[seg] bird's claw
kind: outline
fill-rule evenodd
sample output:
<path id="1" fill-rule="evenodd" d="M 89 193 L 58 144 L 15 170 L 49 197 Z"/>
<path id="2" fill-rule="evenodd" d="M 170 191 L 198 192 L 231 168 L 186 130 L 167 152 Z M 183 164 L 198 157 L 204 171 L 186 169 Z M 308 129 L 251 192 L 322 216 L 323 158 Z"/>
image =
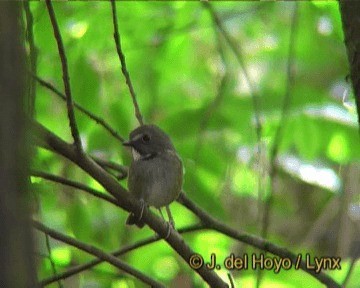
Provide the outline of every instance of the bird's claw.
<path id="1" fill-rule="evenodd" d="M 139 221 L 142 219 L 145 208 L 145 201 L 142 199 L 140 199 L 140 202 L 141 208 L 138 220 Z"/>
<path id="2" fill-rule="evenodd" d="M 169 221 L 170 222 L 166 222 L 168 227 L 168 230 L 166 236 L 164 238 L 165 240 L 168 239 L 171 233 L 171 229 L 174 228 L 173 223 L 172 223 Z"/>

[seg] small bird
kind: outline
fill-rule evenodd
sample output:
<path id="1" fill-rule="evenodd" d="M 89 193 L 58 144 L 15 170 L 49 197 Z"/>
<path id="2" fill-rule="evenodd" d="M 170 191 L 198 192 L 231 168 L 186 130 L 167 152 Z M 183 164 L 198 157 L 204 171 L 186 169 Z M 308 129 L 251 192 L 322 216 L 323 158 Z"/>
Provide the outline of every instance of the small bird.
<path id="1" fill-rule="evenodd" d="M 155 125 L 143 125 L 130 132 L 130 140 L 123 143 L 123 145 L 132 147 L 133 160 L 129 169 L 128 184 L 128 189 L 142 204 L 141 210 L 139 216 L 131 212 L 125 224 L 131 225 L 136 224 L 139 228 L 143 227 L 145 223 L 141 220 L 145 206 L 152 206 L 158 209 L 164 219 L 160 208 L 165 206 L 168 216 L 170 225 L 174 228 L 174 222 L 169 208 L 169 204 L 178 198 L 181 190 L 183 178 L 183 172 L 182 163 L 168 135 Z"/>

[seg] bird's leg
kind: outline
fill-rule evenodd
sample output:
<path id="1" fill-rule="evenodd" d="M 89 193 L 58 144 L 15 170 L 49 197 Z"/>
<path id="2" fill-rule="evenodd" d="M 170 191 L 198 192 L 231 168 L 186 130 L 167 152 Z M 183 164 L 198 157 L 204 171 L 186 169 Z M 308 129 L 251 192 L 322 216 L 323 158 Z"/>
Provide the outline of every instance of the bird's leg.
<path id="1" fill-rule="evenodd" d="M 170 235 L 171 231 L 171 227 L 173 227 L 171 223 L 166 221 L 161 209 L 162 208 L 158 208 L 159 212 L 160 212 L 161 216 L 167 224 L 168 225 L 168 229 L 166 237 L 163 239 L 167 239 Z M 167 205 L 166 207 L 168 207 Z"/>
<path id="2" fill-rule="evenodd" d="M 169 223 L 172 227 L 174 230 L 175 228 L 175 223 L 170 210 L 169 206 L 167 204 L 166 209 L 168 215 Z"/>
<path id="3" fill-rule="evenodd" d="M 166 220 L 162 212 L 161 208 L 158 208 L 158 210 L 160 213 L 160 214 L 164 221 L 166 221 Z"/>

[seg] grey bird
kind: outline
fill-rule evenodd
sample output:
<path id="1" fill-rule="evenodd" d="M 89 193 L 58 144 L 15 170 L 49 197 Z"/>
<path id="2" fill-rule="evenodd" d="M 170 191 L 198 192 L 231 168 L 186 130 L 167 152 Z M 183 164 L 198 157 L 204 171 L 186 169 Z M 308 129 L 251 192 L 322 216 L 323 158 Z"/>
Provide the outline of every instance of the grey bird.
<path id="1" fill-rule="evenodd" d="M 169 208 L 169 204 L 176 200 L 180 193 L 182 187 L 183 177 L 183 172 L 182 163 L 168 135 L 155 125 L 143 125 L 130 132 L 130 140 L 123 143 L 123 145 L 132 147 L 133 160 L 129 169 L 128 184 L 128 189 L 142 204 L 141 210 L 138 216 L 131 212 L 125 224 L 131 225 L 136 224 L 139 228 L 143 227 L 145 223 L 141 220 L 144 212 L 145 206 L 152 206 L 158 209 L 163 217 L 160 208 L 165 206 L 168 216 L 170 225 L 174 228 L 174 222 Z"/>

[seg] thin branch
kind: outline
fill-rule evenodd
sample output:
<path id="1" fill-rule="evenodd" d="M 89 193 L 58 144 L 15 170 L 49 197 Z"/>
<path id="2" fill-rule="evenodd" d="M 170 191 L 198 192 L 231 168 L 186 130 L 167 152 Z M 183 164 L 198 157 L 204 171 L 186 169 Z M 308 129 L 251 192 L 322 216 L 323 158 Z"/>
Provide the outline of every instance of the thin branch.
<path id="1" fill-rule="evenodd" d="M 271 207 L 273 200 L 274 182 L 274 178 L 276 174 L 276 160 L 278 153 L 281 139 L 282 139 L 284 128 L 285 127 L 291 101 L 291 94 L 295 79 L 294 70 L 296 35 L 298 23 L 298 4 L 296 1 L 294 5 L 290 29 L 289 49 L 287 69 L 287 77 L 285 93 L 281 113 L 281 117 L 275 135 L 274 140 L 270 154 L 270 170 L 269 174 L 271 183 L 271 187 L 270 194 L 265 202 L 263 218 L 262 223 L 262 229 L 261 234 L 262 238 L 267 238 L 268 230 L 269 224 L 270 226 Z"/>
<path id="2" fill-rule="evenodd" d="M 232 276 L 231 273 L 228 272 L 227 275 L 229 279 L 230 283 L 231 287 L 230 285 L 231 288 L 235 288 L 235 284 Z"/>
<path id="3" fill-rule="evenodd" d="M 37 68 L 37 47 L 35 46 L 33 32 L 33 18 L 29 5 L 29 1 L 24 1 L 23 3 L 25 12 L 26 22 L 26 37 L 29 44 L 30 62 L 30 69 L 33 74 L 36 74 Z M 30 117 L 33 117 L 35 110 L 36 84 L 35 81 L 31 79 L 29 86 L 29 113 Z"/>
<path id="4" fill-rule="evenodd" d="M 261 157 L 263 152 L 261 139 L 262 131 L 262 127 L 260 117 L 261 108 L 260 105 L 260 98 L 257 89 L 255 85 L 252 81 L 249 73 L 246 66 L 244 59 L 243 53 L 239 42 L 232 38 L 232 37 L 225 27 L 221 19 L 216 12 L 212 5 L 208 1 L 203 1 L 202 3 L 204 7 L 208 10 L 211 16 L 213 22 L 223 36 L 226 41 L 233 52 L 235 56 L 237 61 L 241 68 L 243 72 L 245 80 L 249 88 L 251 96 L 254 113 L 255 123 L 256 137 L 258 152 L 258 161 L 259 173 L 258 178 L 257 189 L 259 201 L 262 197 L 263 193 L 263 181 L 261 165 Z"/>
<path id="5" fill-rule="evenodd" d="M 196 145 L 195 143 L 194 155 L 195 163 L 200 154 L 201 147 L 204 139 L 203 134 L 207 127 L 210 120 L 214 113 L 219 107 L 223 100 L 225 95 L 225 89 L 228 81 L 229 75 L 228 69 L 225 57 L 225 52 L 220 37 L 221 36 L 218 30 L 214 29 L 215 34 L 217 41 L 217 49 L 221 59 L 225 71 L 224 73 L 220 72 L 218 76 L 222 78 L 221 79 L 219 84 L 217 88 L 216 94 L 212 102 L 208 106 L 203 114 L 203 116 L 200 120 L 199 129 Z"/>
<path id="6" fill-rule="evenodd" d="M 46 247 L 48 252 L 48 256 L 47 257 L 49 260 L 52 268 L 53 274 L 53 276 L 57 276 L 57 273 L 54 261 L 52 259 L 51 254 L 51 250 L 49 236 L 45 231 L 44 233 L 45 237 Z M 58 281 L 57 279 L 58 286 L 59 288 L 63 288 L 63 286 L 60 279 Z"/>
<path id="7" fill-rule="evenodd" d="M 144 124 L 142 115 L 141 115 L 139 107 L 137 101 L 136 96 L 126 64 L 125 57 L 123 53 L 121 45 L 120 36 L 117 19 L 116 5 L 115 0 L 111 0 L 112 13 L 112 17 L 114 28 L 114 38 L 116 46 L 117 53 L 121 64 L 121 69 L 124 76 L 131 95 L 135 111 L 135 115 L 140 125 Z"/>
<path id="8" fill-rule="evenodd" d="M 271 182 L 269 194 L 264 203 L 264 207 L 262 220 L 261 225 L 261 232 L 260 234 L 262 238 L 267 238 L 270 224 L 271 220 L 271 211 L 273 202 L 274 192 L 274 179 L 277 173 L 276 166 L 276 161 L 279 149 L 280 144 L 283 134 L 284 129 L 288 115 L 291 99 L 291 94 L 295 79 L 294 70 L 296 36 L 298 20 L 298 4 L 299 3 L 295 2 L 291 19 L 288 60 L 286 74 L 287 72 L 287 76 L 285 92 L 282 109 L 281 110 L 281 117 L 277 129 L 275 133 L 274 140 L 270 154 L 270 168 L 269 177 Z M 257 286 L 255 287 L 260 287 L 263 270 L 258 269 Z"/>
<path id="9" fill-rule="evenodd" d="M 108 161 L 100 158 L 98 157 L 92 156 L 92 159 L 98 164 L 105 169 L 110 169 L 115 171 L 119 173 L 120 174 L 116 176 L 115 175 L 116 179 L 121 180 L 126 178 L 128 174 L 128 167 L 124 166 L 112 161 Z"/>
<path id="10" fill-rule="evenodd" d="M 45 172 L 37 171 L 31 171 L 31 176 L 39 177 L 50 181 L 58 183 L 78 189 L 79 189 L 88 193 L 98 198 L 115 205 L 119 206 L 117 201 L 113 197 L 96 190 L 85 185 L 62 177 L 51 174 Z"/>
<path id="11" fill-rule="evenodd" d="M 243 71 L 245 80 L 251 92 L 253 104 L 254 113 L 255 117 L 255 122 L 257 141 L 260 142 L 262 130 L 260 118 L 260 101 L 258 93 L 255 85 L 252 81 L 250 76 L 247 70 L 242 51 L 239 43 L 234 40 L 223 25 L 222 21 L 212 6 L 208 1 L 200 1 L 203 5 L 209 12 L 215 24 L 216 25 L 233 52 L 240 66 Z"/>
<path id="12" fill-rule="evenodd" d="M 34 134 L 37 138 L 37 142 L 39 142 L 45 147 L 67 158 L 86 172 L 97 181 L 111 194 L 116 198 L 120 207 L 129 212 L 136 212 L 141 210 L 141 204 L 136 199 L 102 168 L 91 159 L 91 158 L 84 154 L 83 157 L 78 157 L 76 151 L 73 146 L 67 143 L 41 125 L 33 121 L 33 128 Z M 164 240 L 188 263 L 190 258 L 195 252 L 186 244 L 181 236 L 177 231 L 172 229 L 170 235 L 168 235 L 168 224 L 161 218 L 148 209 L 145 209 L 143 219 L 146 224 L 159 235 L 164 238 L 168 237 Z M 203 266 L 195 271 L 212 287 L 229 287 L 214 271 L 210 270 Z"/>
<path id="13" fill-rule="evenodd" d="M 81 242 L 76 239 L 58 232 L 55 230 L 51 229 L 40 223 L 34 220 L 33 221 L 33 226 L 38 230 L 48 234 L 53 238 L 65 243 L 66 243 L 107 262 L 127 273 L 133 276 L 143 282 L 154 287 L 165 287 L 164 285 L 149 277 L 136 269 L 121 261 L 114 256 L 103 251 L 91 245 Z"/>
<path id="14" fill-rule="evenodd" d="M 123 142 L 124 138 L 119 135 L 105 120 L 97 116 L 83 107 L 79 104 L 77 102 L 73 101 L 74 107 L 78 109 L 78 110 L 86 115 L 91 119 L 95 121 L 98 125 L 99 124 L 115 138 L 121 142 Z M 35 75 L 31 75 L 38 81 L 38 83 L 44 87 L 45 87 L 54 93 L 58 96 L 63 100 L 66 101 L 66 96 L 57 89 L 57 88 L 47 81 Z"/>
<path id="15" fill-rule="evenodd" d="M 350 266 L 342 283 L 342 287 L 345 288 L 346 288 L 349 281 L 351 277 L 353 270 L 355 266 L 356 260 L 357 262 L 357 257 L 353 257 L 351 260 Z"/>
<path id="16" fill-rule="evenodd" d="M 97 265 L 103 263 L 104 261 L 100 259 L 94 259 L 84 264 L 78 265 L 69 269 L 63 273 L 59 273 L 48 278 L 43 280 L 40 282 L 41 286 L 45 286 L 55 282 L 61 279 L 65 279 L 74 275 L 90 269 Z M 137 249 L 153 243 L 158 241 L 162 239 L 159 235 L 154 235 L 154 236 L 141 240 L 133 244 L 128 245 L 110 254 L 116 257 L 120 256 Z M 187 233 L 204 229 L 204 226 L 200 224 L 190 226 L 178 230 L 179 234 Z"/>
<path id="17" fill-rule="evenodd" d="M 63 80 L 66 98 L 67 110 L 71 132 L 78 154 L 80 155 L 83 153 L 81 141 L 75 117 L 73 106 L 73 102 L 71 93 L 70 80 L 66 55 L 61 35 L 56 18 L 52 4 L 50 0 L 46 0 L 46 4 L 52 25 L 55 38 L 57 43 L 59 55 L 61 60 L 63 76 Z"/>
<path id="18" fill-rule="evenodd" d="M 312 224 L 307 233 L 305 233 L 301 242 L 299 246 L 302 247 L 312 247 L 316 245 L 319 241 L 328 231 L 329 227 L 333 222 L 338 220 L 339 210 L 340 210 L 339 203 L 339 197 L 333 196 L 325 205 L 319 213 L 319 215 L 316 220 L 313 221 Z"/>
<path id="19" fill-rule="evenodd" d="M 208 214 L 194 203 L 182 192 L 179 197 L 178 201 L 186 207 L 196 215 L 204 224 L 206 228 L 215 230 L 222 234 L 226 235 L 229 237 L 250 245 L 257 248 L 267 252 L 271 253 L 284 259 L 290 259 L 293 265 L 296 265 L 297 259 L 297 255 L 286 249 L 276 245 L 271 242 L 266 240 L 249 234 L 242 231 L 238 231 L 222 223 Z M 329 287 L 334 287 L 340 288 L 340 285 L 337 283 L 329 276 L 322 271 L 320 273 L 316 273 L 315 270 L 309 269 L 304 261 L 301 261 L 299 267 L 301 269 L 312 276 L 319 281 Z"/>

